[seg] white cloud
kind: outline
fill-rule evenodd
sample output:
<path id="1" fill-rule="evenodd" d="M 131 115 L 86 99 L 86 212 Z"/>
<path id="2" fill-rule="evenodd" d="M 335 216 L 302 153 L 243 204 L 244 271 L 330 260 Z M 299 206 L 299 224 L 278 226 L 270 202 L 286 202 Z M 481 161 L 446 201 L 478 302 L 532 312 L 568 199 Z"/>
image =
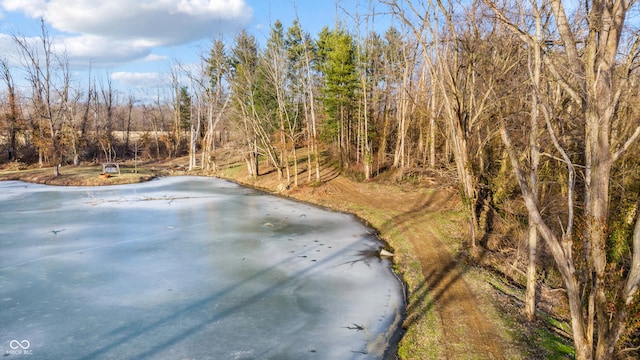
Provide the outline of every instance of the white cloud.
<path id="1" fill-rule="evenodd" d="M 144 58 L 143 61 L 146 62 L 164 61 L 168 60 L 168 57 L 163 55 L 151 54 L 150 54 Z"/>
<path id="2" fill-rule="evenodd" d="M 83 35 L 74 37 L 57 37 L 51 38 L 52 51 L 58 56 L 67 60 L 74 67 L 87 67 L 91 64 L 100 67 L 107 67 L 112 65 L 144 59 L 150 56 L 151 51 L 151 47 L 135 42 L 108 39 L 89 35 Z M 0 56 L 8 58 L 12 64 L 20 64 L 20 58 L 19 51 L 13 36 L 0 33 Z M 42 46 L 40 37 L 32 37 L 18 36 L 21 42 L 24 42 L 31 51 L 41 57 L 43 56 L 41 48 Z"/>
<path id="3" fill-rule="evenodd" d="M 20 11 L 25 13 L 25 15 L 35 18 L 41 17 L 44 15 L 44 11 L 46 7 L 46 1 L 42 0 L 3 0 L 2 3 L 3 8 L 8 11 Z"/>
<path id="4" fill-rule="evenodd" d="M 0 53 L 4 54 L 11 53 L 10 49 L 11 49 L 15 48 L 15 44 L 12 37 L 8 35 L 4 34 L 0 34 Z"/>
<path id="5" fill-rule="evenodd" d="M 11 66 L 17 67 L 21 65 L 23 60 L 20 55 L 17 49 L 16 43 L 13 36 L 5 34 L 0 33 L 0 58 L 7 61 Z M 28 47 L 32 47 L 36 45 L 35 39 L 31 38 L 24 38 L 23 40 Z"/>
<path id="6" fill-rule="evenodd" d="M 127 86 L 145 88 L 160 86 L 164 86 L 165 82 L 161 74 L 157 73 L 145 72 L 116 72 L 111 75 L 111 79 L 120 83 Z"/>
<path id="7" fill-rule="evenodd" d="M 149 55 L 152 47 L 152 45 L 133 40 L 133 41 L 120 40 L 91 35 L 80 35 L 82 36 L 71 37 L 60 39 L 56 42 L 56 50 L 60 53 L 65 52 L 69 58 L 77 61 L 100 60 L 100 62 L 123 62 L 143 58 Z"/>
<path id="8" fill-rule="evenodd" d="M 246 25 L 251 16 L 251 8 L 242 0 L 166 0 L 144 1 L 120 0 L 101 1 L 87 0 L 4 0 L 3 5 L 7 10 L 23 12 L 27 15 L 35 18 L 43 16 L 52 27 L 58 30 L 70 33 L 88 34 L 117 39 L 144 39 L 150 42 L 165 45 L 183 44 L 206 37 L 210 37 L 214 32 L 231 28 L 236 29 Z"/>
<path id="9" fill-rule="evenodd" d="M 63 43 L 57 46 L 65 49 L 72 63 L 90 60 L 104 64 L 122 62 L 138 59 L 158 60 L 150 55 L 154 48 L 164 46 L 177 46 L 208 38 L 219 32 L 236 30 L 245 26 L 252 16 L 252 9 L 242 0 L 110 0 L 106 1 L 86 0 L 0 0 L 3 10 L 21 12 L 34 19 L 43 17 L 48 26 L 62 33 L 55 38 Z"/>

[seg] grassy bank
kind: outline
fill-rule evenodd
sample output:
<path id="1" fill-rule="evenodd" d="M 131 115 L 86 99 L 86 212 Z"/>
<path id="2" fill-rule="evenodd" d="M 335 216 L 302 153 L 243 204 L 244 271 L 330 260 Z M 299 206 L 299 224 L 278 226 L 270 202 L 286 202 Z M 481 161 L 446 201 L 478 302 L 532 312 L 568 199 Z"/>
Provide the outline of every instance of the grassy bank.
<path id="1" fill-rule="evenodd" d="M 112 174 L 102 174 L 102 165 L 65 166 L 59 168 L 60 175 L 55 176 L 53 168 L 21 167 L 16 165 L 12 166 L 8 166 L 0 170 L 0 180 L 19 180 L 34 183 L 62 186 L 97 186 L 127 184 L 143 182 L 164 174 L 169 174 L 168 170 L 152 167 L 139 167 L 127 164 L 120 167 L 120 173 Z"/>

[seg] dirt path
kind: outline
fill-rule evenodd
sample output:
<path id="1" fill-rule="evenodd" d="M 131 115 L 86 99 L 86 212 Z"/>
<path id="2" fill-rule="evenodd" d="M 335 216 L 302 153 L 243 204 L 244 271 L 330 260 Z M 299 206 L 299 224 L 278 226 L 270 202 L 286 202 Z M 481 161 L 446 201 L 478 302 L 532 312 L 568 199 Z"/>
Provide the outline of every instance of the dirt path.
<path id="1" fill-rule="evenodd" d="M 367 219 L 366 209 L 378 209 L 383 210 L 385 221 L 377 228 L 383 236 L 397 230 L 407 239 L 420 265 L 423 277 L 422 281 L 413 292 L 412 301 L 408 305 L 408 316 L 404 327 L 410 327 L 423 316 L 425 311 L 433 310 L 443 333 L 439 344 L 441 355 L 449 359 L 473 358 L 488 359 L 504 359 L 502 346 L 505 342 L 497 334 L 495 325 L 482 310 L 487 308 L 491 304 L 480 304 L 485 300 L 476 296 L 465 280 L 464 272 L 446 247 L 440 240 L 429 218 L 433 214 L 459 206 L 456 193 L 449 189 L 413 189 L 413 191 L 400 191 L 382 185 L 355 183 L 343 177 L 336 177 L 323 186 L 328 190 L 322 198 L 324 204 L 341 204 L 347 211 L 361 209 L 358 214 Z M 322 193 L 323 189 L 315 191 Z"/>
<path id="2" fill-rule="evenodd" d="M 425 281 L 418 289 L 418 293 L 428 293 L 430 304 L 438 315 L 443 333 L 443 342 L 444 353 L 447 358 L 455 359 L 467 356 L 471 354 L 479 358 L 488 359 L 504 359 L 501 345 L 505 343 L 499 338 L 495 331 L 495 326 L 481 310 L 489 305 L 479 306 L 479 302 L 484 301 L 477 297 L 466 282 L 464 276 L 464 272 L 454 259 L 429 226 L 422 226 L 414 222 L 408 229 L 416 229 L 416 232 L 411 232 L 408 236 L 420 262 Z M 416 217 L 417 222 L 423 217 Z"/>

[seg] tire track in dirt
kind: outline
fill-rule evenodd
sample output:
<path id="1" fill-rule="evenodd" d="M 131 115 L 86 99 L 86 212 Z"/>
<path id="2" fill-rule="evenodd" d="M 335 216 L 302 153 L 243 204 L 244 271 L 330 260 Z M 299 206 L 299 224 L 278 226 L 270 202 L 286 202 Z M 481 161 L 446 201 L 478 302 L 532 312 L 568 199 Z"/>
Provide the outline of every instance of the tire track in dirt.
<path id="1" fill-rule="evenodd" d="M 446 358 L 456 359 L 472 354 L 476 357 L 484 359 L 504 359 L 501 347 L 502 340 L 497 336 L 491 321 L 480 311 L 479 300 L 464 279 L 464 271 L 457 263 L 445 247 L 437 238 L 432 229 L 428 228 L 428 221 L 419 221 L 424 217 L 419 217 L 407 227 L 412 230 L 421 227 L 420 230 L 406 234 L 419 258 L 425 280 L 425 286 L 429 296 L 425 300 L 430 302 L 426 308 L 432 307 L 438 314 L 444 334 L 443 338 Z"/>

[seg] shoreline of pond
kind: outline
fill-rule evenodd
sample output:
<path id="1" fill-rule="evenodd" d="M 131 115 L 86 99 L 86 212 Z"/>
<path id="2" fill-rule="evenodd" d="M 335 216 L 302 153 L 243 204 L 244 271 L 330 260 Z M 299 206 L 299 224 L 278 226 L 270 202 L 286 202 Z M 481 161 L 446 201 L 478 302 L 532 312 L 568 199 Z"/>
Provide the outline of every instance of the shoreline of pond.
<path id="1" fill-rule="evenodd" d="M 495 291 L 474 273 L 461 276 L 469 270 L 457 265 L 451 268 L 448 264 L 456 263 L 455 257 L 464 220 L 455 184 L 437 178 L 419 186 L 392 183 L 380 178 L 366 184 L 352 180 L 329 166 L 322 167 L 322 182 L 314 183 L 306 176 L 300 178 L 300 186 L 284 187 L 274 171 L 262 173 L 257 179 L 247 175 L 242 163 L 229 164 L 215 174 L 202 171 L 187 172 L 186 159 L 175 159 L 167 162 L 139 165 L 145 178 L 128 175 L 128 183 L 142 182 L 165 176 L 194 175 L 220 178 L 272 194 L 354 215 L 379 234 L 378 238 L 394 252 L 393 269 L 405 286 L 405 317 L 396 336 L 399 340 L 389 358 L 429 358 L 456 355 L 464 356 L 470 351 L 490 357 L 523 359 L 531 347 L 517 336 L 523 329 L 514 331 L 509 324 L 514 322 L 496 304 Z M 125 176 L 102 180 L 96 184 L 101 169 L 96 166 L 64 167 L 61 179 L 53 179 L 53 169 L 32 169 L 9 175 L 11 179 L 58 185 L 112 185 L 115 180 L 123 181 Z M 459 280 L 441 289 L 443 277 L 430 278 L 433 272 L 443 267 Z M 438 294 L 438 297 L 453 296 L 452 302 L 436 303 L 425 293 L 425 286 Z M 476 335 L 460 337 L 447 330 L 452 324 L 462 332 Z M 449 311 L 451 307 L 465 309 L 463 314 Z M 9 178 L 6 171 L 0 171 L 0 180 Z M 74 181 L 70 169 L 81 174 Z M 475 294 L 470 298 L 459 294 Z M 128 174 L 131 170 L 125 167 L 124 173 Z M 88 177 L 89 183 L 80 180 Z M 475 329 L 479 323 L 482 329 Z"/>
<path id="2" fill-rule="evenodd" d="M 133 185 L 151 181 L 166 177 L 198 176 L 210 178 L 215 178 L 228 181 L 240 186 L 256 190 L 266 194 L 301 203 L 318 207 L 328 211 L 343 213 L 352 216 L 359 222 L 375 231 L 373 235 L 386 251 L 394 252 L 392 246 L 380 236 L 379 230 L 362 217 L 355 213 L 338 209 L 316 202 L 288 195 L 275 189 L 245 182 L 235 178 L 222 176 L 208 175 L 192 175 L 184 171 L 169 171 L 165 170 L 155 171 L 151 174 L 137 174 L 127 177 L 112 176 L 108 177 L 100 176 L 99 183 L 78 175 L 66 173 L 56 176 L 52 174 L 42 174 L 42 169 L 34 173 L 26 172 L 22 173 L 18 172 L 12 176 L 0 175 L 0 181 L 20 181 L 28 183 L 51 186 L 74 187 L 100 187 L 116 185 Z M 384 351 L 383 360 L 389 360 L 398 359 L 398 346 L 405 332 L 402 325 L 407 316 L 408 296 L 407 284 L 402 278 L 402 274 L 397 272 L 397 265 L 392 256 L 389 260 L 392 264 L 390 270 L 402 288 L 403 306 L 398 317 L 390 326 L 386 333 L 387 345 Z M 381 253 L 377 252 L 371 256 L 381 257 Z M 98 166 L 92 166 L 90 171 L 94 171 Z"/>

